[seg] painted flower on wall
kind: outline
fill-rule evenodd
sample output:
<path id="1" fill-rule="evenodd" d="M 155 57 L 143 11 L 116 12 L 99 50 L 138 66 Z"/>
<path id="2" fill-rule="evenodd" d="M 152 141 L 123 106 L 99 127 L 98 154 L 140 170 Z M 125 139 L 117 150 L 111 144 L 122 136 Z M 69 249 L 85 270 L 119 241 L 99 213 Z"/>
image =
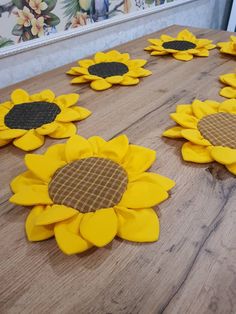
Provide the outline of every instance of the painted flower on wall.
<path id="1" fill-rule="evenodd" d="M 72 17 L 71 22 L 71 27 L 74 28 L 75 28 L 86 25 L 87 23 L 87 13 L 85 13 L 77 12 L 76 16 Z"/>
<path id="2" fill-rule="evenodd" d="M 54 27 L 60 23 L 59 17 L 50 12 L 56 7 L 57 0 L 12 0 L 13 4 L 17 7 L 17 12 L 15 13 L 18 17 L 17 22 L 12 31 L 12 35 L 19 36 L 19 41 L 25 41 L 41 37 L 45 35 L 46 31 L 48 32 L 48 27 Z"/>

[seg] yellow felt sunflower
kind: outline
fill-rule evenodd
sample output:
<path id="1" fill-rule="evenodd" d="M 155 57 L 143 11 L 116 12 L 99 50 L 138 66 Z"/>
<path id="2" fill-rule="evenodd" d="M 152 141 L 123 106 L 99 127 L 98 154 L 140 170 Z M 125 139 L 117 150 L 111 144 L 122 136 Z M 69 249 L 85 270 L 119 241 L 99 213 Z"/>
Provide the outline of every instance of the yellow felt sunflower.
<path id="1" fill-rule="evenodd" d="M 217 46 L 220 47 L 220 52 L 227 54 L 228 54 L 236 56 L 236 36 L 232 36 L 234 35 L 230 36 L 230 41 L 226 42 L 221 42 L 217 43 Z"/>
<path id="2" fill-rule="evenodd" d="M 66 73 L 77 77 L 71 80 L 71 84 L 84 83 L 90 83 L 90 87 L 95 90 L 105 90 L 110 88 L 113 84 L 128 85 L 135 85 L 139 83 L 139 78 L 148 76 L 152 74 L 152 72 L 146 69 L 142 68 L 148 61 L 141 59 L 136 59 L 132 60 L 128 53 L 121 53 L 115 50 L 113 50 L 106 53 L 102 52 L 98 52 L 95 54 L 94 59 L 90 59 L 82 60 L 78 61 L 79 67 L 73 67 Z"/>
<path id="3" fill-rule="evenodd" d="M 54 93 L 50 90 L 44 90 L 37 94 L 29 95 L 24 89 L 16 89 L 11 95 L 11 100 L 0 104 L 0 146 L 3 146 L 11 142 L 17 147 L 25 151 L 35 150 L 44 144 L 44 136 L 47 135 L 53 138 L 64 138 L 72 136 L 76 133 L 76 126 L 71 122 L 75 121 L 82 120 L 89 116 L 91 112 L 83 107 L 75 106 L 79 98 L 79 94 L 69 94 L 56 97 Z"/>
<path id="4" fill-rule="evenodd" d="M 196 38 L 189 30 L 185 29 L 178 33 L 176 38 L 170 36 L 165 34 L 161 35 L 160 39 L 147 39 L 152 44 L 144 49 L 148 51 L 151 51 L 151 55 L 163 55 L 172 54 L 175 59 L 185 61 L 193 60 L 193 56 L 205 57 L 209 56 L 209 50 L 215 48 L 217 45 L 212 44 L 212 40 Z"/>
<path id="5" fill-rule="evenodd" d="M 86 139 L 75 134 L 64 144 L 57 144 L 50 147 L 44 155 L 30 154 L 25 155 L 25 162 L 28 170 L 17 177 L 11 183 L 11 188 L 15 194 L 11 197 L 10 201 L 16 204 L 28 206 L 34 205 L 26 221 L 26 231 L 29 241 L 40 241 L 54 236 L 59 247 L 65 254 L 73 254 L 82 252 L 93 246 L 101 247 L 111 242 L 116 235 L 123 239 L 138 242 L 148 242 L 157 241 L 159 234 L 159 221 L 155 211 L 151 208 L 168 198 L 167 191 L 173 187 L 175 183 L 171 180 L 156 173 L 145 172 L 154 162 L 156 154 L 153 150 L 139 146 L 129 144 L 127 136 L 122 135 L 107 142 L 103 139 L 96 136 Z"/>
<path id="6" fill-rule="evenodd" d="M 236 98 L 236 73 L 228 73 L 230 74 L 225 74 L 220 76 L 220 81 L 225 84 L 230 86 L 225 87 L 220 90 L 220 95 L 227 98 Z"/>
<path id="7" fill-rule="evenodd" d="M 199 163 L 207 163 L 216 161 L 226 166 L 227 169 L 232 173 L 236 175 L 236 99 L 230 99 L 221 103 L 211 100 L 207 100 L 203 102 L 199 100 L 195 100 L 192 104 L 184 105 L 178 105 L 175 113 L 171 113 L 170 117 L 179 125 L 165 131 L 162 135 L 171 138 L 184 138 L 189 141 L 182 146 L 182 156 L 184 160 Z"/>

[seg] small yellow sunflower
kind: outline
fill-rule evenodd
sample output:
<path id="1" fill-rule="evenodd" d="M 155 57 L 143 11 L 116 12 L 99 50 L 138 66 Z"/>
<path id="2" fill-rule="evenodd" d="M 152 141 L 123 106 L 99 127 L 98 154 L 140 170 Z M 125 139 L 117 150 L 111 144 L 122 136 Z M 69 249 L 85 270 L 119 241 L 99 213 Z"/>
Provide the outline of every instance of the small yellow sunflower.
<path id="1" fill-rule="evenodd" d="M 24 89 L 16 89 L 11 95 L 11 100 L 0 104 L 0 147 L 12 142 L 14 146 L 26 151 L 34 150 L 40 147 L 44 144 L 44 136 L 47 135 L 53 138 L 64 138 L 72 136 L 76 133 L 76 126 L 71 122 L 85 119 L 92 113 L 83 107 L 73 106 L 78 102 L 79 96 L 78 94 L 69 94 L 56 97 L 54 93 L 50 90 L 44 90 L 37 94 L 29 95 Z"/>
<path id="2" fill-rule="evenodd" d="M 213 44 L 212 45 L 212 41 L 207 39 L 199 39 L 194 36 L 189 30 L 185 29 L 178 34 L 176 38 L 172 37 L 168 35 L 161 35 L 160 39 L 147 39 L 152 44 L 144 49 L 148 51 L 151 51 L 151 55 L 163 55 L 172 54 L 175 59 L 183 61 L 188 61 L 193 59 L 193 56 L 205 57 L 209 56 L 209 50 L 214 48 L 217 46 Z"/>
<path id="3" fill-rule="evenodd" d="M 220 76 L 220 81 L 225 84 L 230 86 L 225 87 L 220 90 L 220 95 L 227 98 L 236 98 L 236 73 L 228 73 L 230 74 L 225 74 Z"/>
<path id="4" fill-rule="evenodd" d="M 221 42 L 217 43 L 217 46 L 221 48 L 220 51 L 221 52 L 226 54 L 230 54 L 236 56 L 236 36 L 232 36 L 234 35 L 230 36 L 230 41 L 226 42 Z"/>
<path id="5" fill-rule="evenodd" d="M 82 83 L 86 83 L 90 82 L 90 87 L 95 90 L 105 90 L 110 88 L 113 84 L 128 85 L 135 85 L 139 83 L 139 77 L 145 77 L 150 75 L 153 73 L 151 71 L 142 68 L 148 61 L 141 59 L 137 59 L 131 60 L 128 53 L 121 53 L 115 50 L 113 50 L 106 53 L 101 52 L 97 52 L 94 57 L 94 59 L 89 59 L 78 61 L 79 67 L 72 67 L 70 71 L 67 72 L 67 74 L 78 76 L 71 80 L 72 84 Z"/>
<path id="6" fill-rule="evenodd" d="M 170 116 L 174 121 L 180 125 L 169 129 L 164 132 L 163 135 L 170 138 L 184 138 L 190 141 L 182 145 L 182 156 L 185 161 L 189 161 L 197 163 L 207 163 L 216 161 L 226 166 L 227 169 L 232 173 L 236 175 L 236 99 L 230 99 L 221 103 L 211 100 L 207 100 L 203 102 L 199 100 L 195 100 L 192 104 L 182 105 L 178 105 L 175 113 L 170 114 Z"/>
<path id="7" fill-rule="evenodd" d="M 50 147 L 44 155 L 30 154 L 25 155 L 25 162 L 28 170 L 17 177 L 11 183 L 11 187 L 14 193 L 10 200 L 13 203 L 26 206 L 34 205 L 26 221 L 26 233 L 29 241 L 39 241 L 55 236 L 59 248 L 67 255 L 83 252 L 93 246 L 100 247 L 107 245 L 116 236 L 126 240 L 138 242 L 149 242 L 156 241 L 159 236 L 159 221 L 155 211 L 151 208 L 168 198 L 167 191 L 175 185 L 174 181 L 155 173 L 145 172 L 154 162 L 156 154 L 153 150 L 139 146 L 129 144 L 127 136 L 122 135 L 107 142 L 103 139 L 97 136 L 86 139 L 75 134 L 64 144 L 57 144 Z"/>

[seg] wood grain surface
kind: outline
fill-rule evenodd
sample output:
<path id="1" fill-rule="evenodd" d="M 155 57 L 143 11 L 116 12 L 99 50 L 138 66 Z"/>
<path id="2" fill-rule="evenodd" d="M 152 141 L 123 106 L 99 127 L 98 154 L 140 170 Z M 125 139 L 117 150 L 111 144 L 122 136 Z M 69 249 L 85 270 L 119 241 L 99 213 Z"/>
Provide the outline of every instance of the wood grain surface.
<path id="1" fill-rule="evenodd" d="M 144 58 L 148 60 L 146 68 L 152 71 L 153 75 L 143 79 L 139 85 L 132 87 L 116 86 L 104 92 L 95 92 L 86 85 L 69 85 L 70 78 L 64 74 L 72 65 L 65 66 L 4 89 L 0 90 L 0 102 L 7 100 L 12 90 L 17 87 L 27 89 L 31 94 L 49 87 L 58 94 L 74 92 L 78 92 L 81 96 L 79 104 L 93 111 L 93 115 L 79 124 L 78 131 L 82 136 L 88 137 L 96 134 L 108 139 L 122 133 L 127 134 L 131 142 L 157 150 L 157 160 L 151 170 L 174 179 L 177 183 L 169 199 L 161 204 L 157 209 L 161 225 L 160 241 L 150 244 L 138 244 L 116 239 L 106 247 L 101 249 L 93 249 L 80 255 L 66 256 L 58 248 L 54 239 L 30 244 L 25 237 L 24 222 L 30 209 L 12 205 L 7 201 L 10 196 L 9 181 L 25 169 L 23 159 L 25 153 L 10 145 L 0 149 L 0 313 L 76 313 L 80 314 L 95 313 L 140 313 L 144 314 L 159 313 L 217 313 L 221 314 L 236 313 L 236 179 L 217 163 L 199 165 L 182 161 L 180 154 L 181 140 L 163 139 L 160 133 L 173 124 L 169 117 L 169 113 L 174 112 L 176 104 L 189 103 L 195 98 L 203 100 L 207 99 L 224 100 L 218 93 L 222 85 L 217 79 L 220 74 L 232 72 L 235 67 L 235 58 L 219 53 L 218 49 L 212 50 L 209 58 L 195 58 L 189 62 L 178 61 L 169 56 L 154 57 L 142 50 L 147 44 L 147 38 L 159 36 L 163 32 L 174 36 L 183 27 L 173 26 L 164 30 L 117 47 L 122 52 L 129 52 L 133 58 Z M 230 34 L 224 31 L 196 29 L 191 30 L 199 36 L 211 39 L 215 42 L 228 40 Z M 45 146 L 36 152 L 44 152 L 47 146 L 59 141 L 47 139 Z"/>

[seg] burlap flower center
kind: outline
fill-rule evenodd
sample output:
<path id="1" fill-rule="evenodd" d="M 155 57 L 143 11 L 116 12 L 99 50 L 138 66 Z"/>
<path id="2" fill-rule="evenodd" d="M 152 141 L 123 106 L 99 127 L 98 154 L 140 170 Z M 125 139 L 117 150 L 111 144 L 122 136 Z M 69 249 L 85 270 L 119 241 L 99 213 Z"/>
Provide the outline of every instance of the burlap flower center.
<path id="1" fill-rule="evenodd" d="M 109 159 L 94 157 L 74 161 L 57 170 L 52 179 L 49 185 L 49 194 L 55 204 L 62 204 L 76 209 L 83 213 L 92 212 L 102 208 L 107 208 L 112 207 L 120 202 L 121 198 L 127 187 L 128 179 L 126 171 L 118 164 Z"/>
<path id="2" fill-rule="evenodd" d="M 222 113 L 217 113 L 206 116 L 201 119 L 198 123 L 198 128 L 203 137 L 209 141 L 212 145 L 217 146 L 223 146 L 232 148 L 236 149 L 236 114 L 225 113 L 221 112 Z"/>
<path id="3" fill-rule="evenodd" d="M 172 40 L 174 41 L 169 41 L 162 44 L 163 48 L 168 49 L 172 49 L 180 51 L 186 51 L 184 50 L 194 49 L 196 46 L 197 45 L 189 41 L 181 40 Z"/>
<path id="4" fill-rule="evenodd" d="M 97 64 L 91 65 L 88 69 L 88 70 L 91 75 L 95 75 L 100 77 L 105 78 L 112 76 L 121 76 L 128 72 L 129 71 L 128 67 L 124 64 L 120 62 L 102 62 Z"/>
<path id="5" fill-rule="evenodd" d="M 43 125 L 51 122 L 55 120 L 56 116 L 62 111 L 55 103 L 51 103 L 42 101 L 35 101 L 37 102 L 32 102 L 19 104 L 15 105 L 6 115 L 4 119 L 5 124 L 8 128 L 15 129 L 21 129 L 28 130 L 37 128 Z"/>

